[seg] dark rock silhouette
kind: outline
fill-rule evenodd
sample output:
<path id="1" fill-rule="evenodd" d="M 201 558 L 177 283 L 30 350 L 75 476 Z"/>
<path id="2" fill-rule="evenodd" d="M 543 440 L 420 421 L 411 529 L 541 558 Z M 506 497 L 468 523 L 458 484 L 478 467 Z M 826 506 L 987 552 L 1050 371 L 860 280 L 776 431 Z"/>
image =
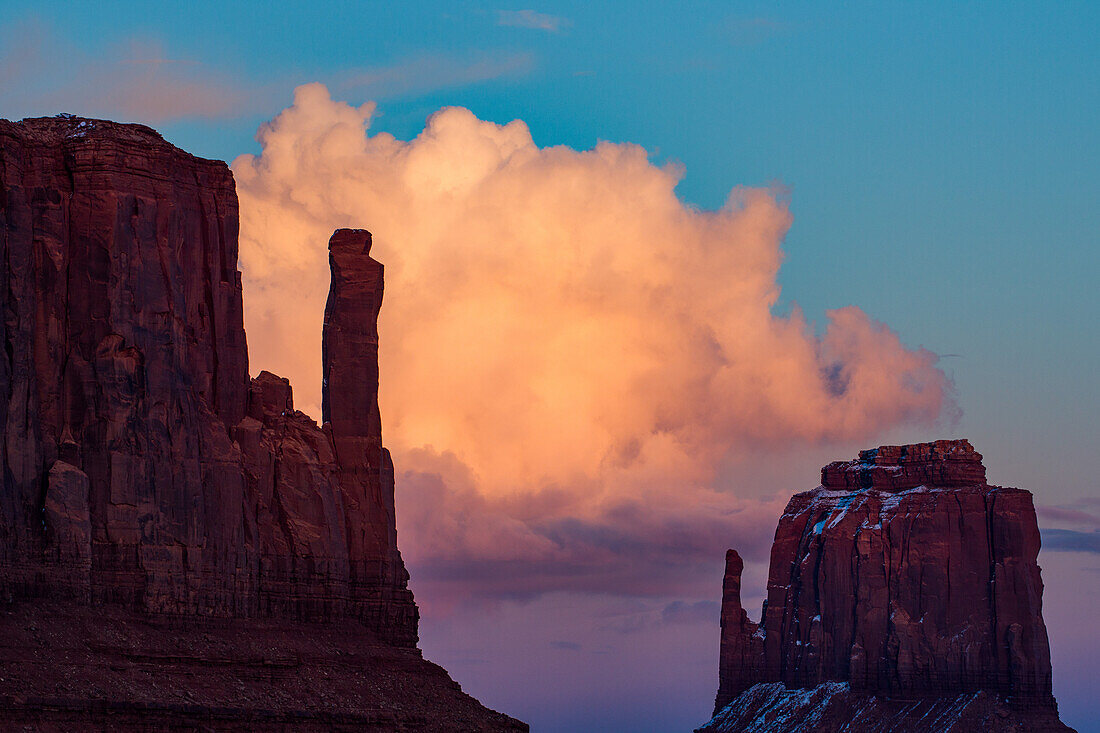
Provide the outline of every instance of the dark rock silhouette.
<path id="1" fill-rule="evenodd" d="M 383 719 L 383 729 L 398 729 L 410 720 L 431 730 L 513 730 L 523 725 L 481 707 L 416 651 L 418 615 L 396 542 L 393 467 L 382 443 L 377 401 L 377 319 L 382 293 L 382 266 L 369 257 L 370 233 L 340 229 L 330 243 L 333 281 L 324 327 L 325 425 L 294 410 L 289 382 L 265 371 L 250 381 L 237 259 L 237 200 L 231 173 L 224 163 L 196 158 L 172 146 L 148 127 L 61 116 L 0 123 L 0 338 L 6 353 L 0 360 L 0 610 L 0 635 L 6 648 L 0 664 L 0 720 L 62 725 L 111 719 L 128 727 L 189 705 L 191 719 L 231 728 L 263 709 L 265 725 L 326 726 L 344 716 L 357 725 Z M 296 672 L 232 695 L 227 668 L 253 679 L 275 646 L 295 659 Z M 333 673 L 354 678 L 339 685 L 343 696 L 315 696 L 304 681 Z M 159 627 L 173 639 L 154 652 L 142 648 Z M 72 639 L 72 627 L 102 646 L 91 653 Z M 178 688 L 149 682 L 148 675 L 178 676 Z M 102 659 L 116 660 L 105 675 Z"/>
<path id="2" fill-rule="evenodd" d="M 1031 494 L 1024 490 L 987 485 L 981 457 L 966 440 L 869 449 L 854 461 L 833 463 L 822 469 L 822 486 L 792 497 L 778 525 L 772 550 L 767 595 L 759 626 L 750 621 L 740 603 L 741 558 L 730 550 L 724 583 L 720 669 L 714 721 L 702 731 L 740 730 L 770 714 L 768 731 L 817 730 L 808 724 L 819 712 L 825 721 L 864 716 L 844 730 L 923 730 L 921 716 L 942 716 L 935 730 L 1010 730 L 1006 727 L 972 728 L 985 715 L 1021 730 L 1063 730 L 1052 693 L 1049 645 L 1041 611 L 1042 583 L 1037 563 L 1040 541 Z"/>

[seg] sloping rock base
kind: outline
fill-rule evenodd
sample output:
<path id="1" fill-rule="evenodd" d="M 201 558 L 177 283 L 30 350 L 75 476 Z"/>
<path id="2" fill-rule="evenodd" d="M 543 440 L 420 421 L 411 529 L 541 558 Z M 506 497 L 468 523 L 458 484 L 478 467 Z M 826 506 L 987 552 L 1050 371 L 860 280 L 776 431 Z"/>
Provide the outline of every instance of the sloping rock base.
<path id="1" fill-rule="evenodd" d="M 853 692 L 846 683 L 828 682 L 809 689 L 786 689 L 782 683 L 758 684 L 743 693 L 721 711 L 706 725 L 697 729 L 697 733 L 804 733 L 808 731 L 828 731 L 834 733 L 976 733 L 1051 733 L 1069 731 L 1058 719 L 1057 714 L 1043 711 L 1024 713 L 1014 710 L 999 696 L 985 692 L 968 693 L 949 697 L 920 697 L 908 700 L 884 698 L 867 693 Z"/>
<path id="2" fill-rule="evenodd" d="M 0 726 L 1 730 L 254 731 L 527 731 L 527 725 L 487 709 L 463 692 L 443 668 L 424 660 L 418 650 L 386 644 L 356 620 L 319 624 L 230 619 L 201 619 L 138 614 L 113 605 L 98 609 L 46 601 L 22 602 L 0 613 Z"/>

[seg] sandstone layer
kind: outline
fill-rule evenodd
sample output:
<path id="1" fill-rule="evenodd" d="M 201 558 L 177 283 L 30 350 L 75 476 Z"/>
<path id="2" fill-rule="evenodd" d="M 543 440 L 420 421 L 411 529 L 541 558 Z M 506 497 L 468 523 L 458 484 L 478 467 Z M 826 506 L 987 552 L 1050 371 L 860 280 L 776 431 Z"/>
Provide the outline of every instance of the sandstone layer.
<path id="1" fill-rule="evenodd" d="M 0 339 L 6 351 L 0 361 L 0 603 L 8 607 L 1 629 L 27 609 L 109 608 L 120 635 L 141 622 L 190 629 L 224 622 L 241 633 L 290 637 L 301 623 L 353 632 L 372 648 L 392 647 L 416 658 L 418 615 L 396 541 L 393 467 L 383 446 L 377 400 L 377 320 L 382 294 L 382 266 L 369 257 L 370 233 L 340 229 L 331 240 L 332 293 L 324 316 L 325 423 L 321 426 L 294 408 L 289 382 L 265 371 L 250 380 L 243 320 L 241 277 L 237 267 L 237 198 L 229 167 L 182 152 L 145 127 L 63 116 L 0 123 Z M 129 706 L 125 684 L 98 691 L 99 700 Z M 78 674 L 63 665 L 59 654 L 54 676 Z"/>
<path id="2" fill-rule="evenodd" d="M 527 725 L 487 709 L 461 690 L 444 669 L 424 659 L 416 649 L 384 643 L 358 621 L 350 619 L 319 623 L 255 619 L 181 618 L 127 611 L 116 604 L 95 607 L 48 600 L 20 602 L 0 617 L 0 731 L 217 731 L 307 733 L 338 731 L 485 733 L 497 731 L 528 731 Z"/>
<path id="3" fill-rule="evenodd" d="M 740 602 L 741 559 L 735 551 L 728 554 L 723 596 L 719 684 L 715 714 L 733 704 L 740 713 L 724 715 L 744 727 L 753 710 L 789 708 L 784 719 L 794 721 L 809 689 L 838 710 L 847 704 L 831 698 L 842 690 L 821 685 L 840 683 L 848 702 L 879 711 L 871 715 L 903 715 L 897 701 L 921 700 L 959 713 L 988 698 L 998 711 L 1009 710 L 1019 730 L 1062 730 L 1052 692 L 1049 644 L 1042 616 L 1042 583 L 1037 562 L 1040 540 L 1030 491 L 987 485 L 981 457 L 965 439 L 867 450 L 854 461 L 833 463 L 823 468 L 821 486 L 791 498 L 776 530 L 761 624 L 751 622 Z M 894 730 L 869 723 L 851 730 Z M 810 730 L 794 724 L 773 730 Z M 755 686 L 779 683 L 765 691 Z"/>

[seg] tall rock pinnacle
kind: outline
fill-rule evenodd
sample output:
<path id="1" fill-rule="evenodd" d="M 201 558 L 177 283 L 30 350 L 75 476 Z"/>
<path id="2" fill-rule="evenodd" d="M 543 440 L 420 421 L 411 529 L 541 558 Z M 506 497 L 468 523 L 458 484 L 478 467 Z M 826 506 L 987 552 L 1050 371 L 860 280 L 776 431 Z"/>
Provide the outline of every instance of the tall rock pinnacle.
<path id="1" fill-rule="evenodd" d="M 337 480 L 344 497 L 346 510 L 355 518 L 347 538 L 352 556 L 362 560 L 351 567 L 353 583 L 365 586 L 380 594 L 379 611 L 384 614 L 396 609 L 392 606 L 409 579 L 397 548 L 394 496 L 394 468 L 388 451 L 382 446 L 381 423 L 378 401 L 378 320 L 383 294 L 383 266 L 370 257 L 371 233 L 358 229 L 337 229 L 329 240 L 331 284 L 325 311 L 322 345 L 323 359 L 323 420 L 328 429 L 337 462 Z M 400 623 L 396 617 L 385 623 Z"/>

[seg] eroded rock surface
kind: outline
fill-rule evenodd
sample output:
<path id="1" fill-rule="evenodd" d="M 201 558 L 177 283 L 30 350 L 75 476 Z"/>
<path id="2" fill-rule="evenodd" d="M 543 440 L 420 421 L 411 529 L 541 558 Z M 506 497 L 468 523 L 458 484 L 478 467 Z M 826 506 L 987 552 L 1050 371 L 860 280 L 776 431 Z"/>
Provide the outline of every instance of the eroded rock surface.
<path id="1" fill-rule="evenodd" d="M 461 689 L 442 668 L 423 659 L 417 649 L 383 643 L 356 619 L 322 623 L 192 617 L 185 626 L 168 616 L 130 612 L 115 604 L 97 607 L 31 599 L 0 615 L 0 731 L 81 731 L 279 731 L 285 733 L 340 731 L 482 733 L 529 730 L 525 724 L 485 708 Z"/>
<path id="2" fill-rule="evenodd" d="M 720 686 L 716 701 L 716 714 L 760 684 L 778 683 L 790 690 L 813 690 L 826 683 L 843 682 L 852 692 L 889 699 L 946 698 L 981 692 L 995 697 L 1021 721 L 1036 720 L 1037 730 L 1058 718 L 1052 693 L 1049 646 L 1041 608 L 1043 587 L 1037 562 L 1040 541 L 1031 494 L 1024 490 L 987 485 L 981 457 L 966 440 L 884 447 L 864 452 L 854 461 L 833 463 L 822 469 L 822 486 L 792 497 L 778 525 L 772 550 L 767 594 L 760 625 L 750 622 L 740 603 L 741 560 L 734 552 L 727 556 L 720 663 Z"/>
<path id="3" fill-rule="evenodd" d="M 254 606 L 260 558 L 247 549 L 246 500 L 240 456 L 228 432 L 246 413 L 249 384 L 237 256 L 237 201 L 230 171 L 224 164 L 199 160 L 169 145 L 146 127 L 50 117 L 18 123 L 0 121 L 0 298 L 0 337 L 7 358 L 0 359 L 0 429 L 4 486 L 0 499 L 0 585 L 7 596 L 69 595 L 171 612 L 233 614 Z M 71 539 L 90 530 L 90 554 L 75 550 Z"/>
<path id="4" fill-rule="evenodd" d="M 57 608 L 56 603 L 110 604 L 121 625 L 168 618 L 181 628 L 200 623 L 233 623 L 242 633 L 276 627 L 286 634 L 298 624 L 346 624 L 376 644 L 416 651 L 418 615 L 396 542 L 393 467 L 382 443 L 377 401 L 377 320 L 382 294 L 382 266 L 369 257 L 370 235 L 363 230 L 340 230 L 331 239 L 332 293 L 325 315 L 325 425 L 294 409 L 289 382 L 265 371 L 250 381 L 237 256 L 237 196 L 227 165 L 193 157 L 169 144 L 150 128 L 62 116 L 0 123 L 0 341 L 5 349 L 0 368 L 0 605 Z"/>
<path id="5" fill-rule="evenodd" d="M 720 690 L 716 710 L 721 708 L 737 695 L 763 677 L 763 636 L 757 624 L 751 621 L 741 602 L 741 576 L 744 566 L 743 560 L 734 549 L 727 550 L 720 621 L 721 635 L 720 660 Z"/>

